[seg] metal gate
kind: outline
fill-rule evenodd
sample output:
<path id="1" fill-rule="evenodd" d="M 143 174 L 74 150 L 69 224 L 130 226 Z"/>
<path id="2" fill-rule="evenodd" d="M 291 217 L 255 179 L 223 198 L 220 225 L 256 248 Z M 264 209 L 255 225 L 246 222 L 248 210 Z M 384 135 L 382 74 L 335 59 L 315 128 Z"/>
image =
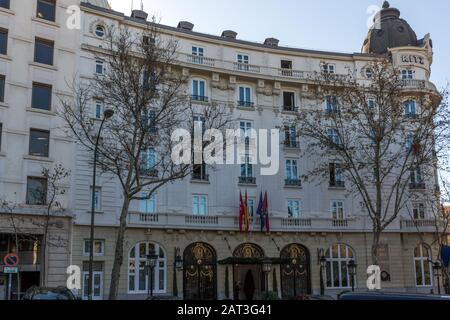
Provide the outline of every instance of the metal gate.
<path id="1" fill-rule="evenodd" d="M 287 262 L 282 264 L 280 268 L 281 274 L 281 286 L 283 299 L 288 299 L 299 296 L 309 294 L 311 293 L 310 261 L 309 251 L 304 246 L 297 244 L 292 244 L 285 247 L 281 252 L 281 258 Z"/>

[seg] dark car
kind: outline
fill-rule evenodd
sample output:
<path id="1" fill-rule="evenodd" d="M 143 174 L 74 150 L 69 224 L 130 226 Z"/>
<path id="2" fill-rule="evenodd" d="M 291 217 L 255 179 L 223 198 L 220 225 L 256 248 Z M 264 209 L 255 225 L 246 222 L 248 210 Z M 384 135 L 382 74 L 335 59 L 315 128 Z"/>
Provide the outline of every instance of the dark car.
<path id="1" fill-rule="evenodd" d="M 76 296 L 68 289 L 64 287 L 50 288 L 42 287 L 38 287 L 34 286 L 27 290 L 23 297 L 23 300 L 39 300 L 43 301 L 58 300 L 78 300 Z"/>
<path id="2" fill-rule="evenodd" d="M 422 301 L 426 300 L 441 301 L 450 301 L 450 296 L 441 295 L 421 294 L 398 293 L 384 292 L 362 292 L 364 293 L 356 292 L 346 292 L 339 296 L 338 300 L 345 301 Z"/>

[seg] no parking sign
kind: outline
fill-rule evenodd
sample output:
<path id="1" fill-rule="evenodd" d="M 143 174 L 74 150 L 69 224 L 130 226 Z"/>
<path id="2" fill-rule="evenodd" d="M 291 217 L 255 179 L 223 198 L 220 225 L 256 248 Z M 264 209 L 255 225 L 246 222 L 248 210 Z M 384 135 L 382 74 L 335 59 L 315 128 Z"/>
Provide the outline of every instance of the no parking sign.
<path id="1" fill-rule="evenodd" d="M 3 259 L 3 263 L 4 261 L 5 266 L 10 267 L 17 267 L 19 263 L 19 257 L 17 254 L 11 253 L 9 254 L 7 254 Z"/>

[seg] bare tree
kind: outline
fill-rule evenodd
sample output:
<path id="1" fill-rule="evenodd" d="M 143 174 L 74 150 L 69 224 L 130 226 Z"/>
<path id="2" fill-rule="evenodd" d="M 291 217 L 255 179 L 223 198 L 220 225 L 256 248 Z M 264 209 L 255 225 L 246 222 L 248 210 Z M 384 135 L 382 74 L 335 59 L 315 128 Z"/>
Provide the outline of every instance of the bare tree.
<path id="1" fill-rule="evenodd" d="M 94 98 L 102 99 L 105 107 L 114 111 L 114 116 L 105 123 L 99 149 L 99 165 L 105 173 L 111 174 L 117 178 L 122 188 L 123 198 L 116 241 L 115 254 L 111 278 L 109 300 L 117 299 L 120 271 L 124 257 L 123 246 L 130 203 L 134 200 L 145 200 L 150 198 L 153 193 L 167 183 L 184 178 L 192 173 L 193 165 L 184 163 L 180 164 L 172 162 L 172 151 L 174 144 L 171 138 L 173 132 L 177 129 L 185 129 L 191 131 L 194 125 L 194 119 L 201 120 L 204 129 L 213 128 L 220 130 L 229 122 L 226 108 L 216 103 L 193 105 L 187 95 L 187 78 L 176 64 L 178 43 L 170 38 L 164 38 L 159 32 L 155 23 L 149 23 L 147 29 L 142 33 L 123 28 L 119 29 L 109 28 L 105 43 L 104 49 L 92 48 L 94 57 L 104 60 L 105 72 L 87 83 L 73 83 L 74 100 L 62 100 L 63 109 L 61 114 L 76 141 L 83 146 L 86 151 L 93 154 L 99 121 L 92 120 L 92 102 Z M 190 143 L 190 137 L 181 139 Z M 142 197 L 143 191 L 148 196 Z"/>
<path id="2" fill-rule="evenodd" d="M 435 194 L 436 158 L 436 139 L 442 139 L 441 131 L 443 122 L 449 117 L 444 118 L 443 111 L 447 109 L 447 104 L 441 104 L 441 95 L 427 88 L 424 81 L 422 88 L 409 88 L 405 82 L 401 80 L 400 71 L 393 67 L 391 61 L 387 58 L 368 63 L 363 70 L 349 70 L 347 75 L 340 75 L 325 73 L 318 73 L 311 77 L 313 85 L 305 107 L 301 110 L 294 121 L 286 121 L 286 125 L 296 125 L 305 156 L 313 159 L 314 167 L 305 173 L 304 179 L 330 179 L 330 187 L 339 187 L 347 190 L 349 195 L 359 199 L 362 207 L 371 219 L 373 228 L 372 259 L 374 264 L 378 264 L 377 250 L 381 234 L 399 215 L 412 198 L 428 197 Z M 425 185 L 428 181 L 433 181 L 433 185 Z"/>

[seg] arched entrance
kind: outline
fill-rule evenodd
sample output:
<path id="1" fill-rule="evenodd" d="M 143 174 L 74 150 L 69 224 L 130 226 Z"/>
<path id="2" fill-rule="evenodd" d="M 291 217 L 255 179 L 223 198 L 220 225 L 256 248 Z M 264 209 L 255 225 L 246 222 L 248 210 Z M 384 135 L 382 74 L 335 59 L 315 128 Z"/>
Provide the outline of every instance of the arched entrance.
<path id="1" fill-rule="evenodd" d="M 288 299 L 299 296 L 309 294 L 311 293 L 310 261 L 310 255 L 307 248 L 299 244 L 291 244 L 282 249 L 280 257 L 285 262 L 282 263 L 280 268 L 281 274 L 281 287 L 283 299 Z"/>
<path id="2" fill-rule="evenodd" d="M 235 264 L 233 269 L 234 287 L 234 300 L 256 300 L 261 298 L 261 294 L 265 289 L 264 275 L 262 273 L 261 259 L 264 259 L 264 253 L 261 247 L 254 244 L 246 243 L 238 246 L 233 253 L 233 257 L 242 261 L 242 264 Z"/>
<path id="3" fill-rule="evenodd" d="M 194 243 L 186 248 L 183 255 L 183 284 L 184 300 L 213 300 L 217 299 L 217 258 L 216 253 L 213 247 L 205 243 Z"/>

